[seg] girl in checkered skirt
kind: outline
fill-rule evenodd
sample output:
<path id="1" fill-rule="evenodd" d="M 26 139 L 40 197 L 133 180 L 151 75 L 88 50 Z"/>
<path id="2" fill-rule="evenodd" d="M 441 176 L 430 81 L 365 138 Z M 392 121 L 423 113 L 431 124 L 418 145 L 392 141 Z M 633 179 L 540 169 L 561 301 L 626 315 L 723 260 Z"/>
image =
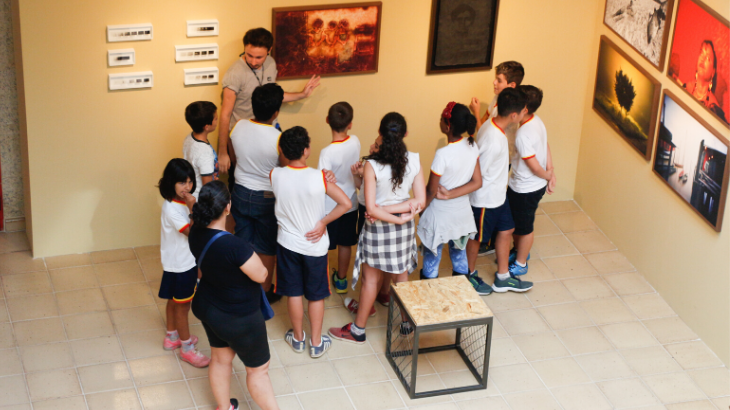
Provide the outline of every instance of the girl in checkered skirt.
<path id="1" fill-rule="evenodd" d="M 378 150 L 366 158 L 363 177 L 366 207 L 369 215 L 359 239 L 353 275 L 352 288 L 355 288 L 361 268 L 364 275 L 360 303 L 345 299 L 346 307 L 357 315 L 355 322 L 339 327 L 329 329 L 329 334 L 336 339 L 361 344 L 365 342 L 365 327 L 384 277 L 392 277 L 393 282 L 404 282 L 417 265 L 418 257 L 415 234 L 416 230 L 414 219 L 424 206 L 426 197 L 425 186 L 418 154 L 408 151 L 403 139 L 407 134 L 407 124 L 402 115 L 394 112 L 385 115 L 380 124 L 377 142 Z M 411 188 L 415 198 L 409 197 Z"/>

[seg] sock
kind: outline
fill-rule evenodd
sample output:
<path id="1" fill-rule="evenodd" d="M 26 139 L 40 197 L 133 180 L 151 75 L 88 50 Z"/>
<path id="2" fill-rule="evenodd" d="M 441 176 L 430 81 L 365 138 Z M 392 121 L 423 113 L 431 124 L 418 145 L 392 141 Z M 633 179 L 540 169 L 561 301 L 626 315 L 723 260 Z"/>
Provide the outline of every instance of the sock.
<path id="1" fill-rule="evenodd" d="M 469 276 L 476 276 L 478 272 L 476 269 L 473 272 L 469 273 Z"/>
<path id="2" fill-rule="evenodd" d="M 508 273 L 497 273 L 497 275 L 496 275 L 499 280 L 505 280 L 509 278 L 510 276 L 510 274 Z"/>
<path id="3" fill-rule="evenodd" d="M 320 343 L 315 345 L 310 337 L 310 345 L 314 347 L 318 347 L 322 346 L 322 342 L 323 344 L 321 337 L 320 338 Z"/>
<path id="4" fill-rule="evenodd" d="M 519 262 L 520 261 L 515 260 L 516 265 L 520 266 L 521 267 L 526 267 L 527 265 L 525 262 L 524 264 Z"/>
<path id="5" fill-rule="evenodd" d="M 350 330 L 353 335 L 360 336 L 365 334 L 365 329 L 359 327 L 353 322 L 351 326 Z"/>
<path id="6" fill-rule="evenodd" d="M 192 337 L 187 340 L 183 340 L 181 341 L 182 345 L 182 350 L 183 352 L 187 352 L 191 350 L 195 349 L 195 345 L 192 342 Z"/>
<path id="7" fill-rule="evenodd" d="M 174 331 L 167 331 L 166 333 L 166 337 L 173 341 L 177 340 L 179 337 L 178 331 L 176 330 Z"/>

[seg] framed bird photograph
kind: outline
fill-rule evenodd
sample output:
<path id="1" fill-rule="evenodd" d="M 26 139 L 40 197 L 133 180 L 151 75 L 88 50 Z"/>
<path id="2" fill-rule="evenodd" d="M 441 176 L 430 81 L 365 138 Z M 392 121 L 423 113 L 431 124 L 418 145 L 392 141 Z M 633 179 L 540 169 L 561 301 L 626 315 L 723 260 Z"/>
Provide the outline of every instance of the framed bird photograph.
<path id="1" fill-rule="evenodd" d="M 607 0 L 604 13 L 604 24 L 619 36 L 658 69 L 663 70 L 671 19 L 675 0 Z"/>

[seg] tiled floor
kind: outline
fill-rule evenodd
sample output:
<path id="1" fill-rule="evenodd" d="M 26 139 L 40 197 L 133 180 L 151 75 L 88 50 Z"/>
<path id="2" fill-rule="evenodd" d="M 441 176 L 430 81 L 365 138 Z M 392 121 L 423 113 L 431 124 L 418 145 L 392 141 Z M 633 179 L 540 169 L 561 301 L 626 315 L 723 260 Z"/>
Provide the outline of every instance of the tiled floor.
<path id="1" fill-rule="evenodd" d="M 336 343 L 326 356 L 317 360 L 293 353 L 281 338 L 289 326 L 283 302 L 274 305 L 278 315 L 267 324 L 272 352 L 271 378 L 282 409 L 506 409 L 602 409 L 621 408 L 666 409 L 727 409 L 730 404 L 730 372 L 710 349 L 683 322 L 574 202 L 544 203 L 536 220 L 536 237 L 528 278 L 537 284 L 528 294 L 506 293 L 483 297 L 496 315 L 488 390 L 410 401 L 384 358 L 386 310 L 380 306 L 368 325 L 368 342 L 363 347 Z M 161 271 L 157 246 L 31 260 L 24 233 L 0 233 L 0 410 L 41 409 L 214 409 L 206 370 L 195 369 L 160 347 L 164 331 L 164 303 L 156 297 Z M 418 366 L 419 386 L 435 388 L 469 383 L 470 375 L 453 354 L 442 352 L 424 355 Z M 345 324 L 352 319 L 335 294 L 327 300 L 325 327 Z M 233 378 L 233 395 L 243 400 L 243 408 L 257 409 L 246 392 L 244 369 L 238 361 Z M 479 270 L 490 284 L 495 268 L 492 256 L 479 259 Z M 201 325 L 191 315 L 192 331 L 201 337 L 200 348 L 209 351 Z M 445 257 L 443 274 L 451 272 Z"/>

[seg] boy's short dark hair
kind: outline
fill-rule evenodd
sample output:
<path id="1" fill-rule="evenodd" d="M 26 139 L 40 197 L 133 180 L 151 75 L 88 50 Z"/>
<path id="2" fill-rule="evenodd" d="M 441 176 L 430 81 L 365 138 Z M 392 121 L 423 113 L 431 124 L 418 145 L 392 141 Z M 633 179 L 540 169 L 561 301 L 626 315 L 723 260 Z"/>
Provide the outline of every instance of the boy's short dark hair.
<path id="1" fill-rule="evenodd" d="M 192 186 L 191 193 L 195 192 L 196 186 L 196 179 L 195 172 L 192 166 L 187 160 L 180 158 L 176 158 L 169 161 L 158 184 L 159 191 L 164 200 L 171 201 L 176 198 L 175 184 L 179 182 L 185 183 L 189 178 L 192 182 Z"/>
<path id="2" fill-rule="evenodd" d="M 295 126 L 281 133 L 279 141 L 280 148 L 284 156 L 291 161 L 301 159 L 304 153 L 304 150 L 310 146 L 310 138 L 306 129 L 300 126 Z"/>
<path id="3" fill-rule="evenodd" d="M 247 31 L 243 38 L 244 48 L 246 45 L 250 45 L 254 47 L 263 47 L 267 49 L 267 50 L 271 50 L 274 41 L 273 36 L 270 31 L 264 28 L 255 28 Z"/>
<path id="4" fill-rule="evenodd" d="M 497 105 L 498 103 L 498 115 L 501 117 L 506 117 L 513 113 L 520 113 L 526 106 L 527 98 L 523 92 L 514 88 L 505 88 L 498 96 Z"/>
<path id="5" fill-rule="evenodd" d="M 354 112 L 352 106 L 346 102 L 338 102 L 330 107 L 327 118 L 329 124 L 332 130 L 336 132 L 342 132 L 346 130 L 348 125 L 352 123 Z"/>
<path id="6" fill-rule="evenodd" d="M 214 121 L 217 109 L 216 105 L 214 103 L 207 101 L 197 101 L 187 105 L 185 112 L 185 119 L 192 129 L 194 133 L 199 134 L 203 132 L 206 125 L 211 125 Z"/>
<path id="7" fill-rule="evenodd" d="M 258 87 L 253 91 L 251 100 L 253 112 L 256 120 L 261 121 L 268 121 L 273 117 L 276 112 L 280 110 L 284 96 L 284 91 L 277 83 L 268 83 Z"/>
<path id="8" fill-rule="evenodd" d="M 496 68 L 496 75 L 503 74 L 509 84 L 513 82 L 518 86 L 520 86 L 525 74 L 524 69 L 521 63 L 514 61 L 507 61 L 499 64 Z"/>
<path id="9" fill-rule="evenodd" d="M 533 114 L 541 105 L 543 97 L 543 93 L 541 89 L 531 85 L 522 85 L 517 87 L 517 90 L 523 92 L 527 99 L 526 106 L 529 114 Z"/>

